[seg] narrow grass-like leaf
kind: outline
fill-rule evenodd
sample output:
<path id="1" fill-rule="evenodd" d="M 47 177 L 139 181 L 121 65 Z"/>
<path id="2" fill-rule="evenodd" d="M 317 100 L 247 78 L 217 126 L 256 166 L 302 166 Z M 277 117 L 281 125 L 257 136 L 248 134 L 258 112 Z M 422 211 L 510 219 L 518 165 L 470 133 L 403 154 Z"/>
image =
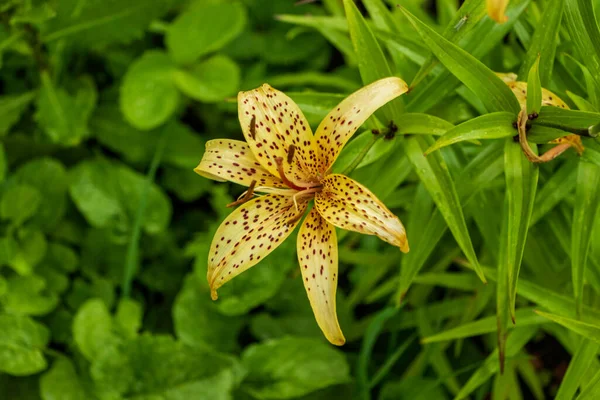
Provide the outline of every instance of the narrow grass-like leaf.
<path id="1" fill-rule="evenodd" d="M 592 232 L 598 208 L 598 201 L 600 198 L 600 166 L 580 160 L 578 168 L 576 194 L 573 217 L 571 243 L 572 278 L 574 294 L 576 305 L 577 315 L 580 316 L 582 311 L 584 278 L 586 266 L 588 259 L 590 244 L 592 237 Z"/>
<path id="2" fill-rule="evenodd" d="M 565 317 L 560 315 L 547 313 L 540 311 L 535 311 L 540 315 L 553 321 L 578 334 L 585 338 L 589 339 L 599 344 L 600 344 L 600 325 L 596 325 Z"/>
<path id="3" fill-rule="evenodd" d="M 403 342 L 403 344 L 396 349 L 386 360 L 382 366 L 376 372 L 370 382 L 369 386 L 371 389 L 381 382 L 381 381 L 390 371 L 398 360 L 408 349 L 415 341 L 417 336 L 418 335 L 414 334 Z"/>
<path id="4" fill-rule="evenodd" d="M 591 2 L 584 0 L 565 0 L 564 17 L 566 27 L 572 42 L 573 42 L 577 51 L 582 58 L 598 85 L 600 85 L 600 35 L 595 20 L 593 10 L 588 9 L 587 4 L 591 7 Z M 589 12 L 588 16 L 585 12 Z"/>
<path id="5" fill-rule="evenodd" d="M 570 110 L 557 107 L 547 106 L 543 106 L 540 111 L 539 117 L 532 122 L 533 125 L 540 125 L 564 130 L 582 136 L 597 137 L 600 133 L 600 113 L 594 113 L 575 110 Z"/>
<path id="6" fill-rule="evenodd" d="M 573 92 L 567 91 L 567 95 L 575 104 L 579 110 L 589 112 L 598 112 L 598 109 L 590 102 L 582 97 L 577 95 Z"/>
<path id="7" fill-rule="evenodd" d="M 577 398 L 577 400 L 592 400 L 596 399 L 600 397 L 600 369 L 597 372 L 584 390 L 582 390 L 580 394 Z"/>
<path id="8" fill-rule="evenodd" d="M 538 166 L 528 161 L 522 151 L 520 146 L 511 139 L 508 139 L 505 146 L 505 162 L 506 194 L 508 201 L 508 214 L 507 247 L 500 250 L 506 252 L 508 280 L 508 298 L 511 317 L 515 323 L 515 306 L 517 282 L 522 260 L 536 192 L 539 173 Z"/>
<path id="9" fill-rule="evenodd" d="M 517 133 L 512 124 L 515 122 L 515 114 L 508 112 L 494 112 L 467 121 L 449 130 L 432 145 L 425 153 L 427 155 L 443 147 L 456 143 L 464 141 L 482 139 L 494 139 L 517 135 Z"/>
<path id="10" fill-rule="evenodd" d="M 572 193 L 576 185 L 576 181 L 577 163 L 568 161 L 555 170 L 550 177 L 544 184 L 537 193 L 534 205 L 530 224 L 533 225 L 543 217 L 570 194 Z"/>
<path id="11" fill-rule="evenodd" d="M 397 133 L 402 134 L 419 134 L 442 135 L 454 127 L 454 125 L 443 119 L 432 115 L 421 113 L 403 113 L 401 119 Z"/>
<path id="12" fill-rule="evenodd" d="M 464 399 L 476 390 L 480 386 L 492 377 L 499 370 L 498 357 L 498 352 L 496 349 L 491 355 L 487 357 L 483 364 L 470 378 L 461 389 L 459 393 L 455 396 L 454 400 Z M 506 357 L 508 358 L 515 357 L 525 345 L 535 334 L 537 330 L 537 327 L 526 327 L 515 329 L 510 335 L 507 342 L 507 350 Z"/>
<path id="13" fill-rule="evenodd" d="M 509 287 L 509 275 L 508 271 L 510 256 L 507 251 L 509 246 L 509 227 L 508 216 L 509 212 L 508 199 L 508 195 L 504 198 L 503 215 L 498 257 L 498 265 L 496 277 L 496 310 L 497 332 L 496 332 L 498 356 L 500 372 L 504 371 L 506 352 L 506 343 L 508 336 L 510 307 L 509 296 L 510 298 Z"/>
<path id="14" fill-rule="evenodd" d="M 528 75 L 536 62 L 539 63 L 539 79 L 542 86 L 548 86 L 552 73 L 557 43 L 557 38 L 564 7 L 564 0 L 551 0 L 545 4 L 544 11 L 538 22 L 535 32 L 527 49 L 527 53 L 518 74 L 521 79 Z M 533 112 L 528 108 L 528 114 Z M 532 93 L 528 89 L 528 94 Z"/>
<path id="15" fill-rule="evenodd" d="M 542 88 L 540 80 L 540 74 L 539 67 L 540 59 L 539 54 L 535 62 L 529 71 L 528 75 L 527 84 L 527 97 L 526 101 L 527 109 L 527 114 L 539 114 L 542 103 Z"/>
<path id="16" fill-rule="evenodd" d="M 358 65 L 361 77 L 364 84 L 368 84 L 382 78 L 386 77 L 393 76 L 384 54 L 377 40 L 353 0 L 344 0 L 344 4 L 350 35 L 358 60 Z M 403 101 L 401 96 L 381 107 L 383 113 L 388 121 L 395 121 L 398 125 L 403 108 Z"/>
<path id="17" fill-rule="evenodd" d="M 481 62 L 467 52 L 441 36 L 422 22 L 417 19 L 405 9 L 401 7 L 401 10 L 429 47 L 434 54 L 445 67 L 478 96 L 490 112 L 497 111 L 506 111 L 518 113 L 520 109 L 517 99 L 505 83 Z"/>
<path id="18" fill-rule="evenodd" d="M 478 266 L 477 258 L 465 221 L 460 200 L 446 164 L 440 153 L 435 153 L 426 158 L 422 153 L 432 144 L 433 140 L 426 136 L 416 136 L 406 141 L 406 153 L 414 167 L 417 174 L 428 190 L 437 206 L 447 223 L 457 242 L 469 261 L 475 266 L 475 270 L 482 281 L 486 282 L 485 277 Z"/>
<path id="19" fill-rule="evenodd" d="M 600 344 L 594 341 L 582 338 L 577 348 L 577 350 L 570 361 L 569 366 L 564 376 L 558 391 L 554 400 L 569 400 L 574 398 L 577 390 L 581 383 L 581 379 L 596 357 L 600 346 Z"/>
<path id="20" fill-rule="evenodd" d="M 461 339 L 496 332 L 498 328 L 497 321 L 495 316 L 490 316 L 465 324 L 461 325 L 422 339 L 421 343 L 428 343 Z M 529 308 L 518 309 L 515 314 L 519 322 L 518 325 L 519 328 L 532 325 L 539 325 L 546 322 L 544 318 L 534 313 L 534 308 Z"/>
<path id="21" fill-rule="evenodd" d="M 539 125 L 535 125 L 530 128 L 527 132 L 527 141 L 538 144 L 545 144 L 553 140 L 569 135 L 570 133 L 565 131 L 561 129 L 545 126 Z"/>

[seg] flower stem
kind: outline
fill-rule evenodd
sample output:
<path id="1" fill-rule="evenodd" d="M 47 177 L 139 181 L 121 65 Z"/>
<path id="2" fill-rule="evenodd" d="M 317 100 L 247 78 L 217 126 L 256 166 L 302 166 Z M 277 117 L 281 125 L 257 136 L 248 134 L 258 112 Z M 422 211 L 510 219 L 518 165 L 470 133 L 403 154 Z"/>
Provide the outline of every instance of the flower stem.
<path id="1" fill-rule="evenodd" d="M 163 128 L 161 133 L 148 171 L 135 217 L 134 223 L 132 228 L 131 237 L 128 245 L 125 263 L 123 280 L 122 293 L 122 298 L 129 298 L 131 293 L 131 287 L 139 252 L 139 243 L 142 225 L 147 204 L 147 199 L 150 187 L 153 182 L 165 148 L 167 140 L 167 129 Z"/>

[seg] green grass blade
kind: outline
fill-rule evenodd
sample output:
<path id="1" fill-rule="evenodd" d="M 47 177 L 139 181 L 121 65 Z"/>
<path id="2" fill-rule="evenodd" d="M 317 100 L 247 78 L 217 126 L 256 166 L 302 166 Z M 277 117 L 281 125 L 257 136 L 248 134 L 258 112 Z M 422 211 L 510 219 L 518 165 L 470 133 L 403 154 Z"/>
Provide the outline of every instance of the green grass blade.
<path id="1" fill-rule="evenodd" d="M 600 344 L 600 325 L 596 325 L 554 314 L 538 311 L 534 311 L 544 317 L 559 324 L 583 337 Z"/>
<path id="2" fill-rule="evenodd" d="M 572 161 L 568 161 L 555 170 L 550 177 L 544 184 L 537 193 L 534 205 L 530 224 L 533 225 L 539 221 L 558 204 L 571 194 L 575 188 L 576 184 L 577 163 Z"/>
<path id="3" fill-rule="evenodd" d="M 569 35 L 578 53 L 584 61 L 590 72 L 598 84 L 600 84 L 600 34 L 598 31 L 593 11 L 586 15 L 586 11 L 590 11 L 586 3 L 588 3 L 591 9 L 591 3 L 587 0 L 565 0 L 564 19 Z"/>
<path id="4" fill-rule="evenodd" d="M 517 133 L 512 124 L 516 120 L 515 114 L 508 112 L 494 112 L 467 121 L 449 130 L 441 137 L 424 153 L 427 155 L 443 147 L 456 143 L 464 141 L 482 139 L 494 139 L 517 135 Z"/>
<path id="5" fill-rule="evenodd" d="M 551 106 L 542 106 L 538 118 L 532 121 L 532 125 L 538 125 L 556 128 L 582 136 L 597 137 L 600 132 L 600 113 L 596 113 L 565 109 Z"/>
<path id="6" fill-rule="evenodd" d="M 585 389 L 581 391 L 580 395 L 577 398 L 577 400 L 592 400 L 596 399 L 600 397 L 600 370 L 594 375 L 591 381 Z"/>
<path id="7" fill-rule="evenodd" d="M 507 85 L 482 63 L 467 52 L 441 36 L 422 22 L 417 19 L 405 9 L 401 7 L 401 10 L 434 54 L 445 67 L 470 89 L 476 94 L 490 112 L 497 111 L 508 111 L 517 114 L 520 109 L 517 99 Z"/>
<path id="8" fill-rule="evenodd" d="M 527 114 L 539 114 L 541 108 L 542 102 L 542 86 L 540 80 L 540 71 L 539 67 L 540 59 L 539 54 L 535 62 L 532 66 L 528 74 L 527 83 L 527 98 L 526 102 L 527 108 Z"/>
<path id="9" fill-rule="evenodd" d="M 580 160 L 578 168 L 576 194 L 572 228 L 571 247 L 572 277 L 574 294 L 576 305 L 577 315 L 581 316 L 583 300 L 583 291 L 585 270 L 588 259 L 590 244 L 592 237 L 592 232 L 598 208 L 598 201 L 600 198 L 600 166 Z"/>
<path id="10" fill-rule="evenodd" d="M 581 383 L 581 379 L 592 363 L 592 362 L 597 356 L 600 344 L 590 340 L 582 338 L 569 364 L 568 368 L 557 393 L 555 400 L 569 400 L 574 398 L 577 390 Z"/>
<path id="11" fill-rule="evenodd" d="M 518 74 L 521 79 L 528 75 L 536 62 L 539 62 L 539 79 L 542 86 L 546 86 L 550 83 L 556 50 L 557 42 L 557 38 L 563 13 L 564 5 L 564 0 L 552 0 L 545 3 L 545 9 L 539 21 L 523 62 Z M 532 113 L 528 106 L 528 113 Z"/>
<path id="12" fill-rule="evenodd" d="M 432 144 L 433 140 L 426 136 L 416 136 L 406 140 L 406 153 L 414 167 L 417 174 L 428 190 L 460 247 L 469 261 L 475 266 L 475 270 L 482 281 L 486 282 L 485 277 L 479 267 L 476 254 L 468 231 L 460 200 L 457 193 L 454 183 L 444 160 L 439 152 L 433 154 L 428 157 L 423 156 L 424 151 Z"/>
<path id="13" fill-rule="evenodd" d="M 510 139 L 505 144 L 505 162 L 506 194 L 508 201 L 508 208 L 507 247 L 503 250 L 506 254 L 508 281 L 508 299 L 511 318 L 515 323 L 515 307 L 517 283 L 530 222 L 536 192 L 539 173 L 538 166 L 528 161 L 523 153 L 519 144 Z"/>

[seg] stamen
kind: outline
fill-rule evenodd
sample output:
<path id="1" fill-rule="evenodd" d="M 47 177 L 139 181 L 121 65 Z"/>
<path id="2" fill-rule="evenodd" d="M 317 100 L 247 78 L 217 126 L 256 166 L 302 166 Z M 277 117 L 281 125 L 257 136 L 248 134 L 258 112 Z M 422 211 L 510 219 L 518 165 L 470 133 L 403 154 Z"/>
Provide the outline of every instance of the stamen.
<path id="1" fill-rule="evenodd" d="M 257 116 L 253 115 L 250 122 L 250 135 L 253 140 L 255 139 L 256 131 L 256 117 Z"/>
<path id="2" fill-rule="evenodd" d="M 296 185 L 288 179 L 285 175 L 283 168 L 283 159 L 282 157 L 281 157 L 274 158 L 278 168 L 278 172 L 284 184 L 290 188 L 301 191 L 305 189 Z"/>
<path id="3" fill-rule="evenodd" d="M 294 144 L 290 145 L 288 150 L 287 159 L 288 164 L 291 164 L 293 160 L 294 155 L 296 148 Z"/>
<path id="4" fill-rule="evenodd" d="M 253 197 L 254 193 L 254 189 L 257 182 L 253 180 L 250 185 L 248 189 L 242 197 L 235 201 L 226 205 L 226 207 L 233 207 L 244 203 L 248 201 Z"/>

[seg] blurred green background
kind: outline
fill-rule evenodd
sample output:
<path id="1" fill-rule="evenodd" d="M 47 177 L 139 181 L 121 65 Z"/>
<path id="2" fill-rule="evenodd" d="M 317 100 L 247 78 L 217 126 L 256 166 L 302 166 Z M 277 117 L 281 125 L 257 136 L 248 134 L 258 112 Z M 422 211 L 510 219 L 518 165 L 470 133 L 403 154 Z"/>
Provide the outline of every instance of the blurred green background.
<path id="1" fill-rule="evenodd" d="M 580 340 L 581 326 L 567 329 L 533 313 L 534 308 L 574 317 L 575 304 L 571 282 L 570 236 L 577 196 L 588 196 L 597 205 L 596 184 L 581 190 L 582 181 L 600 183 L 600 145 L 587 141 L 587 174 L 583 179 L 578 157 L 572 150 L 553 163 L 539 167 L 540 185 L 533 209 L 517 300 L 517 328 L 508 327 L 504 372 L 500 373 L 497 344 L 497 292 L 496 278 L 505 194 L 503 143 L 494 141 L 450 147 L 429 156 L 421 167 L 405 148 L 404 139 L 414 134 L 433 144 L 427 134 L 440 135 L 455 125 L 486 113 L 489 102 L 476 95 L 463 76 L 456 79 L 443 64 L 434 62 L 427 44 L 391 0 L 294 2 L 287 0 L 1 0 L 0 5 L 0 399 L 7 400 L 358 399 L 545 398 L 571 398 L 583 388 L 591 398 L 600 391 L 598 367 L 600 262 L 599 224 L 587 213 L 586 236 L 592 240 L 583 307 L 591 330 Z M 345 96 L 380 76 L 397 75 L 409 83 L 426 63 L 425 79 L 392 112 L 400 132 L 372 143 L 370 129 L 356 135 L 339 159 L 347 165 L 366 149 L 352 176 L 377 194 L 406 224 L 412 252 L 407 256 L 376 238 L 351 233 L 340 235 L 340 284 L 337 297 L 339 319 L 348 343 L 339 349 L 326 342 L 315 321 L 297 267 L 294 236 L 262 262 L 223 287 L 213 303 L 206 280 L 207 259 L 212 235 L 243 188 L 210 181 L 193 173 L 210 138 L 243 139 L 237 116 L 236 93 L 267 83 L 289 94 L 300 105 L 313 128 Z M 581 57 L 586 39 L 597 27 L 593 12 L 579 40 L 577 20 L 600 2 L 513 0 L 506 11 L 510 21 L 499 25 L 488 18 L 482 1 L 440 0 L 408 0 L 401 4 L 419 19 L 495 71 L 529 71 L 539 47 L 551 66 L 542 84 L 559 94 L 571 107 L 597 114 L 599 93 L 592 63 L 598 56 Z M 459 213 L 490 283 L 485 285 L 465 265 L 457 232 L 445 223 L 450 212 Z M 443 176 L 454 197 L 433 193 L 429 165 L 437 179 Z M 438 207 L 455 198 L 468 205 L 447 210 Z M 547 20 L 554 35 L 540 38 Z M 364 128 L 382 128 L 385 124 L 372 119 Z"/>

